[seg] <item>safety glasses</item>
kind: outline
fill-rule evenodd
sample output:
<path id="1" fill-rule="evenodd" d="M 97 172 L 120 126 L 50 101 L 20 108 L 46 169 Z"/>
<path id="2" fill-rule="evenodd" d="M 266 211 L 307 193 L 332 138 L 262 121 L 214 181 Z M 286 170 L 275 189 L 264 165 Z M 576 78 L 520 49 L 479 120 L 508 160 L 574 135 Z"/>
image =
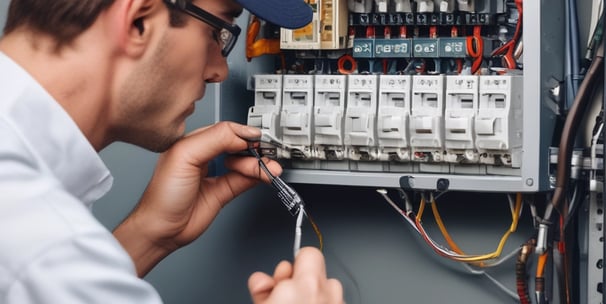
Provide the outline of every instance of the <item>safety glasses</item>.
<path id="1" fill-rule="evenodd" d="M 221 48 L 222 57 L 227 57 L 234 47 L 241 30 L 239 26 L 225 22 L 225 21 L 186 0 L 163 0 L 172 7 L 176 8 L 185 13 L 213 27 L 218 30 L 215 37 Z"/>

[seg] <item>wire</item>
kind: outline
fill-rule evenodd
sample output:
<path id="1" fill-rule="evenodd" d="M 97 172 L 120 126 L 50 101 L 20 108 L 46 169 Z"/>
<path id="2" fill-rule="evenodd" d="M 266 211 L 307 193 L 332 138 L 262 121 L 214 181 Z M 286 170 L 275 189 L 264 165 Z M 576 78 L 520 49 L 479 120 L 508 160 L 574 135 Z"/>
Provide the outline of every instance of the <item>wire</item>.
<path id="1" fill-rule="evenodd" d="M 442 256 L 447 255 L 457 256 L 457 254 L 441 246 L 436 243 L 424 233 L 422 226 L 420 227 L 415 224 L 416 218 L 413 220 L 414 214 L 412 211 L 404 211 L 387 195 L 387 190 L 383 189 L 377 189 L 377 192 L 382 195 L 386 202 L 394 208 L 418 234 L 422 236 L 425 241 L 429 242 L 431 248 Z M 517 301 L 518 297 L 516 293 L 510 290 L 503 284 L 497 280 L 484 270 L 478 270 L 473 268 L 464 261 L 460 261 L 454 258 L 455 261 L 464 262 L 462 265 L 468 272 L 474 275 L 483 275 L 505 293 Z M 510 253 L 503 257 L 490 263 L 484 263 L 484 269 L 498 266 L 516 256 L 520 249 L 520 246 Z M 406 210 L 412 209 L 409 205 L 408 195 L 402 189 L 398 189 L 401 196 L 405 201 Z"/>
<path id="2" fill-rule="evenodd" d="M 355 59 L 350 55 L 349 54 L 345 54 L 339 58 L 337 62 L 338 70 L 340 74 L 346 75 L 354 73 L 357 69 L 357 63 Z M 347 65 L 349 65 L 349 68 L 347 68 Z"/>
<path id="3" fill-rule="evenodd" d="M 590 66 L 586 76 L 580 86 L 574 102 L 566 118 L 561 136 L 559 147 L 557 162 L 557 168 L 556 185 L 551 203 L 559 213 L 566 216 L 567 212 L 562 207 L 570 176 L 570 168 L 573 146 L 576 132 L 581 121 L 586 108 L 590 101 L 591 89 L 597 81 L 602 78 L 604 49 L 603 43 L 600 43 L 594 60 Z"/>
<path id="4" fill-rule="evenodd" d="M 505 244 L 510 234 L 516 231 L 521 209 L 522 203 L 522 194 L 518 193 L 516 197 L 516 201 L 514 210 L 511 210 L 512 222 L 509 229 L 505 233 L 501 239 L 498 245 L 496 250 L 492 253 L 482 255 L 467 259 L 470 261 L 480 261 L 498 258 L 501 254 Z M 447 241 L 452 250 L 460 254 L 464 255 L 463 251 L 462 251 L 452 239 L 449 234 L 440 216 L 436 205 L 435 200 L 432 200 L 432 210 L 434 213 L 434 217 L 444 237 Z M 417 216 L 418 221 L 420 216 Z"/>
<path id="5" fill-rule="evenodd" d="M 512 211 L 512 223 L 508 231 L 503 236 L 495 252 L 487 254 L 475 255 L 462 254 L 441 245 L 434 241 L 427 233 L 421 223 L 421 215 L 422 215 L 425 203 L 425 199 L 422 195 L 419 211 L 419 215 L 415 216 L 412 211 L 405 211 L 398 207 L 387 195 L 387 191 L 383 189 L 380 189 L 376 191 L 381 194 L 384 198 L 397 212 L 401 214 L 406 221 L 408 223 L 414 228 L 431 248 L 439 255 L 456 261 L 470 263 L 479 262 L 489 260 L 497 259 L 501 254 L 505 244 L 510 234 L 516 230 L 518 222 L 522 204 L 521 194 L 519 194 L 516 203 L 515 210 Z"/>
<path id="6" fill-rule="evenodd" d="M 500 282 L 484 270 L 477 270 L 472 268 L 468 265 L 467 264 L 463 264 L 463 265 L 471 274 L 478 275 L 482 275 L 486 277 L 487 278 L 500 289 L 508 295 L 515 300 L 519 300 L 519 299 L 518 295 L 514 292 L 508 289 L 504 284 Z M 513 253 L 517 253 L 518 250 L 517 250 Z"/>
<path id="7" fill-rule="evenodd" d="M 514 56 L 515 49 L 520 37 L 521 37 L 523 20 L 523 0 L 515 0 L 515 4 L 518 11 L 518 18 L 515 31 L 511 39 L 503 45 L 495 50 L 491 53 L 491 57 L 501 55 L 503 56 L 504 66 L 509 69 L 516 69 L 517 65 L 516 60 Z"/>
<path id="8" fill-rule="evenodd" d="M 323 236 L 319 228 L 308 212 L 305 212 L 305 214 L 315 233 L 318 239 L 319 243 L 319 249 L 322 250 L 323 250 L 324 246 L 323 240 Z"/>
<path id="9" fill-rule="evenodd" d="M 437 207 L 437 203 L 433 199 L 432 202 L 431 206 L 434 217 L 442 234 L 449 245 L 452 249 L 454 251 L 460 254 L 465 254 L 452 239 L 445 226 L 438 211 Z"/>
<path id="10" fill-rule="evenodd" d="M 307 217 L 319 241 L 319 247 L 321 251 L 323 247 L 323 237 L 317 225 L 305 210 L 305 205 L 302 199 L 296 191 L 282 180 L 279 176 L 274 176 L 269 170 L 254 147 L 254 142 L 249 142 L 249 152 L 257 159 L 259 166 L 269 179 L 272 186 L 278 191 L 278 196 L 281 201 L 293 215 L 297 215 L 295 227 L 295 237 L 293 249 L 295 257 L 300 248 L 302 232 L 302 220 L 304 215 Z M 276 141 L 273 145 L 280 145 L 281 141 Z"/>
<path id="11" fill-rule="evenodd" d="M 416 217 L 416 221 L 419 221 L 419 223 L 421 219 L 423 214 L 426 202 L 425 199 L 424 195 L 421 195 L 421 199 L 418 212 L 417 213 Z"/>
<path id="12" fill-rule="evenodd" d="M 478 71 L 482 63 L 483 59 L 483 48 L 484 50 L 483 40 L 481 36 L 481 31 L 482 27 L 480 25 L 476 25 L 473 29 L 473 35 L 467 37 L 467 53 L 474 59 L 471 72 L 474 74 Z"/>
<path id="13" fill-rule="evenodd" d="M 302 225 L 303 217 L 305 213 L 304 208 L 304 206 L 301 206 L 298 213 L 295 226 L 295 233 L 293 249 L 293 256 L 296 257 L 301 247 Z"/>
<path id="14" fill-rule="evenodd" d="M 519 298 L 521 304 L 530 304 L 531 302 L 529 293 L 528 289 L 527 270 L 527 263 L 535 245 L 535 240 L 530 238 L 523 246 L 519 253 L 518 258 L 516 262 L 516 285 Z"/>

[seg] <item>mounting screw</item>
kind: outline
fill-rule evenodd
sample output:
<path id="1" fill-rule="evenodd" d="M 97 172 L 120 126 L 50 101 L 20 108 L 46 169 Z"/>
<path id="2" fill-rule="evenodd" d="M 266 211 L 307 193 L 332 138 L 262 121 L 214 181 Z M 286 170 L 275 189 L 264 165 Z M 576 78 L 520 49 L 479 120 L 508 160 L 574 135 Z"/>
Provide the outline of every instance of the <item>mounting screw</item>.
<path id="1" fill-rule="evenodd" d="M 527 178 L 529 179 L 526 179 L 526 185 L 530 187 L 531 186 L 533 186 L 534 182 L 535 181 L 531 178 Z"/>
<path id="2" fill-rule="evenodd" d="M 436 185 L 436 189 L 439 191 L 447 191 L 449 187 L 449 180 L 447 179 L 441 178 L 437 181 Z"/>

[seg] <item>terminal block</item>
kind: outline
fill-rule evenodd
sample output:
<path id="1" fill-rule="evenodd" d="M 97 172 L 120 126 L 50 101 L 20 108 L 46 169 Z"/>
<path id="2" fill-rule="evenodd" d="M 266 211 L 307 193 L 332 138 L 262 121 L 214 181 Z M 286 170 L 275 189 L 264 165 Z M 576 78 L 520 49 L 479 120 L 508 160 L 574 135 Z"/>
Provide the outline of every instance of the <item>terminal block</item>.
<path id="1" fill-rule="evenodd" d="M 522 111 L 523 91 L 523 76 L 482 76 L 479 87 L 479 100 L 478 113 L 475 121 L 476 147 L 480 154 L 480 162 L 487 164 L 520 167 L 523 127 Z"/>
<path id="2" fill-rule="evenodd" d="M 479 156 L 475 148 L 474 133 L 474 121 L 478 108 L 479 80 L 478 76 L 447 76 L 446 81 L 445 122 L 445 161 L 455 163 L 475 163 L 479 161 Z"/>
<path id="3" fill-rule="evenodd" d="M 428 76 L 425 75 L 421 76 L 413 76 L 412 89 L 412 98 L 410 128 L 410 144 L 412 151 L 411 159 L 414 161 L 427 162 L 441 162 L 443 159 L 443 145 L 444 137 L 443 133 L 444 101 L 444 76 L 440 75 L 436 75 Z"/>
<path id="4" fill-rule="evenodd" d="M 313 154 L 315 158 L 326 160 L 342 160 L 345 156 L 344 141 L 343 120 L 345 113 L 345 104 L 346 98 L 345 94 L 346 84 L 346 75 L 315 75 L 315 82 L 314 125 Z"/>
<path id="5" fill-rule="evenodd" d="M 352 160 L 376 160 L 378 157 L 375 132 L 376 124 L 378 79 L 376 75 L 349 75 L 348 78 L 346 115 L 344 125 L 344 141 L 347 151 L 347 157 Z"/>
<path id="6" fill-rule="evenodd" d="M 261 74 L 254 77 L 255 90 L 254 105 L 248 109 L 247 124 L 256 127 L 276 138 L 281 138 L 281 134 L 279 126 L 280 120 L 279 120 L 282 103 L 282 87 L 283 79 L 282 75 L 277 75 Z M 272 157 L 278 157 L 276 148 L 270 145 L 261 144 L 261 150 L 263 154 Z"/>
<path id="7" fill-rule="evenodd" d="M 283 75 L 283 101 L 280 119 L 280 125 L 283 143 L 295 148 L 296 154 L 291 154 L 291 151 L 284 151 L 284 158 L 301 158 L 306 159 L 311 158 L 312 133 L 313 93 L 313 88 L 314 80 L 312 75 Z"/>
<path id="8" fill-rule="evenodd" d="M 408 122 L 410 114 L 410 108 L 411 76 L 407 75 L 380 75 L 379 90 L 379 97 L 377 121 L 377 134 L 379 150 L 379 159 L 383 160 L 406 161 L 410 160 L 410 154 L 408 142 Z"/>

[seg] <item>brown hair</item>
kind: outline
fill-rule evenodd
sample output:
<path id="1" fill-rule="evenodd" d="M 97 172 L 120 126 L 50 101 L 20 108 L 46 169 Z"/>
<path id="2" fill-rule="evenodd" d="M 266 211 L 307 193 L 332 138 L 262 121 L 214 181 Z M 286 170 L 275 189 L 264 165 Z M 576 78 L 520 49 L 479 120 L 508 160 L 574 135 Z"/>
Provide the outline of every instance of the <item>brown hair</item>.
<path id="1" fill-rule="evenodd" d="M 113 4 L 115 0 L 12 0 L 9 7 L 6 24 L 4 30 L 5 35 L 10 33 L 20 27 L 26 27 L 30 30 L 53 37 L 56 41 L 57 45 L 57 49 L 69 44 L 79 35 L 90 27 L 98 17 L 100 13 Z M 185 22 L 184 17 L 173 9 L 170 9 L 170 22 L 171 26 L 183 26 Z"/>

